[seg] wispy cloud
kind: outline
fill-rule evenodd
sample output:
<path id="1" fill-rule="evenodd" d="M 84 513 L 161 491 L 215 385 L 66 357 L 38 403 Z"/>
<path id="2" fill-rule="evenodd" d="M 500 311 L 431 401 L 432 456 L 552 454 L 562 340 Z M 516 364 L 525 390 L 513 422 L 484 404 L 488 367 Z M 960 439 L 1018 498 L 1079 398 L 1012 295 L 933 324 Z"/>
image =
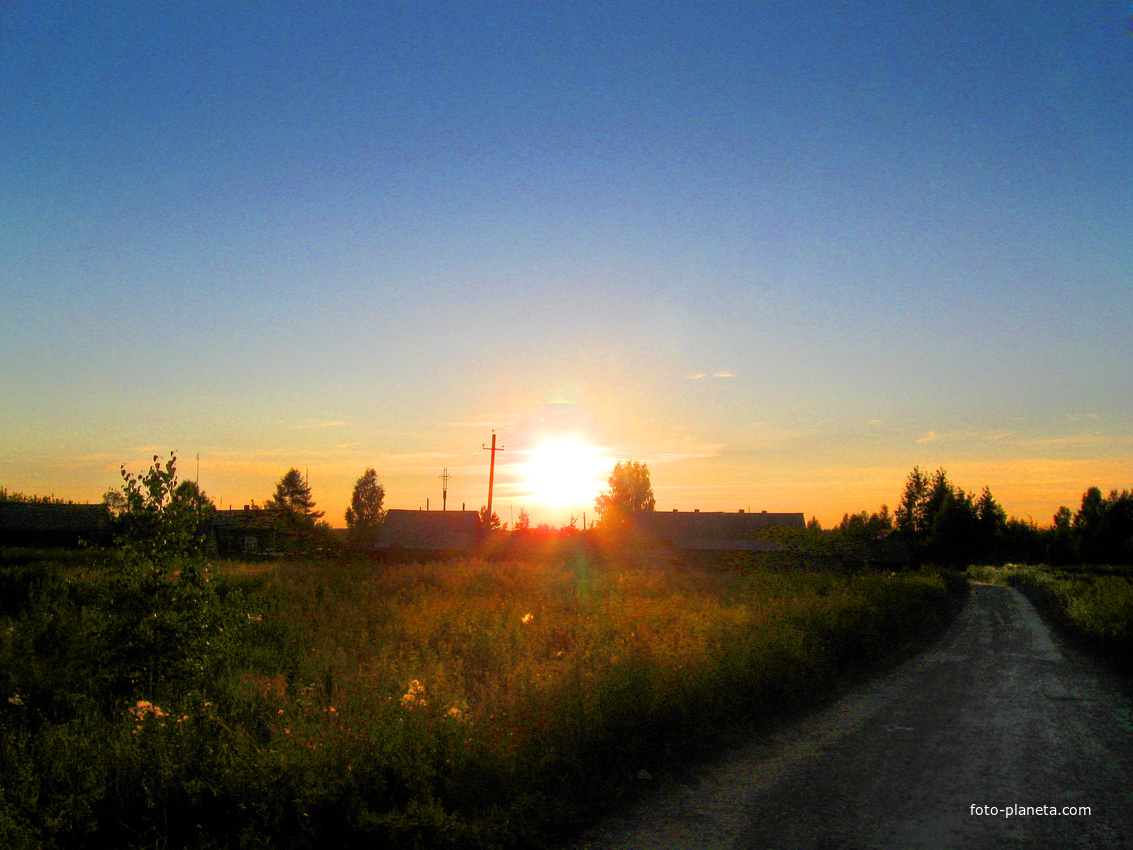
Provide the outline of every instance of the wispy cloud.
<path id="1" fill-rule="evenodd" d="M 1017 431 L 1004 431 L 1002 432 L 989 432 L 982 435 L 984 440 L 993 441 L 1004 441 L 1008 440 L 1016 435 Z"/>
<path id="2" fill-rule="evenodd" d="M 720 370 L 712 373 L 711 378 L 732 378 L 736 376 L 729 370 Z M 688 377 L 688 380 L 700 380 L 708 376 L 708 374 L 704 372 L 696 372 Z"/>
<path id="3" fill-rule="evenodd" d="M 344 420 L 307 420 L 291 425 L 292 428 L 298 430 L 318 430 L 343 426 L 347 424 Z"/>
<path id="4" fill-rule="evenodd" d="M 938 441 L 940 438 L 936 431 L 931 430 L 915 441 L 918 444 L 926 444 Z"/>

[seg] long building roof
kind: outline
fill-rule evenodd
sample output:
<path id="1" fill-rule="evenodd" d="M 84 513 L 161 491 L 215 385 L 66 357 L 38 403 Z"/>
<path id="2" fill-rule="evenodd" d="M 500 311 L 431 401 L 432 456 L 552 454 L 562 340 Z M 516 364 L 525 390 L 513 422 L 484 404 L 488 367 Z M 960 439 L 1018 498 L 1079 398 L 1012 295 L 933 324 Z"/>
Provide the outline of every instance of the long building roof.
<path id="1" fill-rule="evenodd" d="M 382 549 L 400 548 L 405 549 L 444 551 L 466 551 L 475 547 L 479 536 L 479 514 L 474 511 L 421 511 L 392 509 L 387 511 L 379 531 L 376 547 Z"/>

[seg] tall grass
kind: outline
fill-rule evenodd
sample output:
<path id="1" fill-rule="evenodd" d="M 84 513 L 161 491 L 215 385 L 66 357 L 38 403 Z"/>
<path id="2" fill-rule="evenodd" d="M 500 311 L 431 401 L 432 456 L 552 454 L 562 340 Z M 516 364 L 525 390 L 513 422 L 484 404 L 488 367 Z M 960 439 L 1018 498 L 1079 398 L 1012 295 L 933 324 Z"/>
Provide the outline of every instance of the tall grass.
<path id="1" fill-rule="evenodd" d="M 1007 565 L 1003 567 L 969 567 L 968 575 L 975 580 L 1009 585 L 1018 588 L 1057 627 L 1095 652 L 1107 657 L 1128 672 L 1133 672 L 1133 567 L 1091 566 L 1056 568 L 1041 566 Z"/>
<path id="2" fill-rule="evenodd" d="M 42 569 L 38 585 L 25 576 L 26 600 L 0 619 L 0 843 L 11 846 L 309 847 L 313 846 L 486 847 L 545 846 L 630 791 L 638 771 L 658 772 L 697 755 L 734 724 L 770 724 L 825 697 L 850 678 L 905 651 L 941 629 L 964 583 L 929 574 L 883 576 L 761 570 L 737 563 L 695 568 L 655 557 L 599 560 L 579 551 L 541 560 L 382 565 L 346 563 L 223 564 L 212 575 L 209 614 L 192 621 L 211 630 L 197 676 L 155 677 L 116 692 L 98 675 L 100 620 L 112 608 L 104 579 Z"/>

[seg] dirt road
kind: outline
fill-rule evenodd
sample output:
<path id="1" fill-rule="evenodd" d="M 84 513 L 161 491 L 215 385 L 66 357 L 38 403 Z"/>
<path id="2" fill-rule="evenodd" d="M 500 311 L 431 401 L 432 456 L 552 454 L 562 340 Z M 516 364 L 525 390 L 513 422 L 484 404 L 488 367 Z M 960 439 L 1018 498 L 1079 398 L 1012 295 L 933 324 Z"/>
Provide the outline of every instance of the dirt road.
<path id="1" fill-rule="evenodd" d="M 1013 589 L 976 585 L 955 624 L 936 646 L 813 717 L 700 772 L 693 782 L 680 784 L 657 777 L 657 792 L 635 810 L 604 823 L 576 847 L 615 850 L 677 848 L 755 850 L 759 848 L 1035 848 L 1122 847 L 1133 841 L 1133 702 L 1119 680 L 1056 640 L 1025 598 Z M 1064 807 L 1088 807 L 1089 813 L 1070 814 Z M 1033 808 L 1011 814 L 1012 806 Z"/>

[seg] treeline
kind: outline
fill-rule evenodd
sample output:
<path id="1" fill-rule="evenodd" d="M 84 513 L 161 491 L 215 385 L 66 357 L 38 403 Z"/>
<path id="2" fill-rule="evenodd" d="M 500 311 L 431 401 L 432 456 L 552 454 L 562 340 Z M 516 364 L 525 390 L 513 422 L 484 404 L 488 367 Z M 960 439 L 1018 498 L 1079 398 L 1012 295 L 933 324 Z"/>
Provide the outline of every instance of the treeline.
<path id="1" fill-rule="evenodd" d="M 217 508 L 212 499 L 193 481 L 177 481 L 176 452 L 171 452 L 167 463 L 155 455 L 149 471 L 137 476 L 122 468 L 123 487 L 106 491 L 103 499 L 120 537 L 133 541 L 163 539 L 181 552 L 202 551 Z M 276 512 L 279 525 L 314 547 L 336 544 L 338 539 L 322 511 L 317 510 L 308 479 L 298 468 L 291 467 L 277 482 L 274 493 L 260 505 L 253 499 L 248 507 L 253 510 Z M 350 506 L 345 513 L 348 541 L 361 547 L 374 541 L 383 515 L 384 487 L 378 482 L 376 473 L 371 467 L 356 481 Z M 163 533 L 154 533 L 159 526 Z"/>
<path id="2" fill-rule="evenodd" d="M 891 513 L 886 504 L 879 511 L 848 514 L 828 534 L 834 540 L 861 541 L 896 538 L 908 546 L 914 563 L 930 563 L 946 566 L 966 566 L 971 564 L 1042 563 L 1053 565 L 1084 564 L 1133 564 L 1133 490 L 1112 491 L 1105 497 L 1099 488 L 1091 487 L 1083 494 L 1080 508 L 1075 512 L 1064 505 L 1058 509 L 1049 527 L 1040 527 L 1032 521 L 1009 517 L 986 485 L 978 496 L 954 484 L 942 468 L 929 475 L 916 466 L 908 476 L 896 509 Z"/>
<path id="3" fill-rule="evenodd" d="M 30 495 L 19 492 L 10 492 L 5 487 L 0 487 L 0 503 L 43 504 L 75 504 L 71 501 L 57 498 L 53 495 L 47 496 Z"/>

